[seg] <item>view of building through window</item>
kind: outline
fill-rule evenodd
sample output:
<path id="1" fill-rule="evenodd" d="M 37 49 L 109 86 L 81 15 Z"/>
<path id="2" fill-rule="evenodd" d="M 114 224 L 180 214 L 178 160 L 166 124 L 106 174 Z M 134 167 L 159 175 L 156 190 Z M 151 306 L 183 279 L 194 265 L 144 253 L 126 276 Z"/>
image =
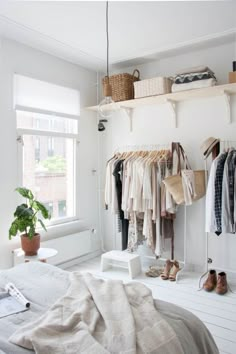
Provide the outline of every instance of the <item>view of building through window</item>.
<path id="1" fill-rule="evenodd" d="M 23 134 L 23 186 L 31 189 L 39 200 L 49 209 L 54 220 L 62 218 L 75 216 L 74 189 L 74 177 L 75 173 L 74 169 L 75 161 L 75 142 L 73 138 L 67 138 L 66 133 L 68 130 L 76 130 L 76 121 L 70 122 L 70 119 L 66 119 L 33 113 L 17 111 L 17 126 L 27 130 L 27 134 Z M 57 136 L 54 132 L 63 132 L 66 136 Z M 48 133 L 44 136 L 43 131 Z"/>

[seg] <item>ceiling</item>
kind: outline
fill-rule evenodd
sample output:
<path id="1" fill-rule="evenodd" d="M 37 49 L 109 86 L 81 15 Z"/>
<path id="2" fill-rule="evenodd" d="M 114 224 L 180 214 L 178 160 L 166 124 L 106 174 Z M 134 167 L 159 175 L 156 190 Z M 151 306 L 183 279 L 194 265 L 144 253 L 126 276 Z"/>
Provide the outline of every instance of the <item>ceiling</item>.
<path id="1" fill-rule="evenodd" d="M 236 5 L 234 1 L 153 1 L 110 1 L 109 8 L 110 63 L 118 67 L 142 63 L 181 51 L 206 45 L 210 42 L 224 42 L 228 40 L 236 39 Z M 107 4 L 103 1 L 8 1 L 1 0 L 0 7 L 0 36 L 10 38 L 25 44 L 94 70 L 105 69 L 106 55 L 105 8 Z"/>

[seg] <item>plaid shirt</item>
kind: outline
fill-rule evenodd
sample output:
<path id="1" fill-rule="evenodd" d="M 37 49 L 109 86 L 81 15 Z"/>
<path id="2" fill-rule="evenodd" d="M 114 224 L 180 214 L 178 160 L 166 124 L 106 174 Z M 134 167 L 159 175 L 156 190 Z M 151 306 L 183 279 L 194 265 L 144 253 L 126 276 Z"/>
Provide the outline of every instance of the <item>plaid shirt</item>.
<path id="1" fill-rule="evenodd" d="M 216 229 L 215 234 L 220 235 L 222 231 L 222 224 L 221 220 L 222 212 L 222 187 L 224 168 L 225 162 L 228 154 L 227 153 L 223 153 L 218 159 L 215 176 L 215 198 L 214 209 L 215 213 Z"/>

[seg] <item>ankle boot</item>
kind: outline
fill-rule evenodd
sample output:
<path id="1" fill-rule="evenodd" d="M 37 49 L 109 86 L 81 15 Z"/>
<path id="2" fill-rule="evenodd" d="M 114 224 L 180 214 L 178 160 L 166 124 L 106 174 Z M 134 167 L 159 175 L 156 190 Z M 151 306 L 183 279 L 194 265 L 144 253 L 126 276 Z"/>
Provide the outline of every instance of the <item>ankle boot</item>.
<path id="1" fill-rule="evenodd" d="M 213 290 L 216 287 L 217 281 L 216 271 L 214 270 L 210 270 L 208 274 L 208 276 L 206 280 L 203 285 L 204 290 L 209 291 L 209 292 Z"/>
<path id="2" fill-rule="evenodd" d="M 219 273 L 218 274 L 217 285 L 215 290 L 217 294 L 223 295 L 228 291 L 228 287 L 227 282 L 226 274 L 225 272 L 221 272 Z"/>

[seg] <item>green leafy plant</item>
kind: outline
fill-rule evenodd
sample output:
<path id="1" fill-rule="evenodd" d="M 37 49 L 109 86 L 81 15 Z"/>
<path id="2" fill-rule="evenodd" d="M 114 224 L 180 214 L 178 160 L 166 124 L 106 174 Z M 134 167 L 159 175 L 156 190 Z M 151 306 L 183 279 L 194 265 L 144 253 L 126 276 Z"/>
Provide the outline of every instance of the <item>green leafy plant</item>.
<path id="1" fill-rule="evenodd" d="M 43 222 L 39 217 L 40 213 L 44 219 L 50 219 L 51 217 L 49 212 L 43 204 L 36 200 L 31 190 L 26 188 L 20 187 L 15 189 L 20 195 L 26 198 L 26 202 L 16 207 L 14 214 L 15 219 L 14 219 L 9 230 L 9 240 L 12 236 L 16 236 L 18 232 L 24 232 L 31 240 L 36 232 L 36 228 L 38 221 L 46 232 L 47 231 L 45 226 Z"/>
<path id="2" fill-rule="evenodd" d="M 47 169 L 48 172 L 62 173 L 66 171 L 66 160 L 65 158 L 61 156 L 55 155 L 56 156 L 51 156 L 40 162 L 39 165 L 46 169 Z"/>

